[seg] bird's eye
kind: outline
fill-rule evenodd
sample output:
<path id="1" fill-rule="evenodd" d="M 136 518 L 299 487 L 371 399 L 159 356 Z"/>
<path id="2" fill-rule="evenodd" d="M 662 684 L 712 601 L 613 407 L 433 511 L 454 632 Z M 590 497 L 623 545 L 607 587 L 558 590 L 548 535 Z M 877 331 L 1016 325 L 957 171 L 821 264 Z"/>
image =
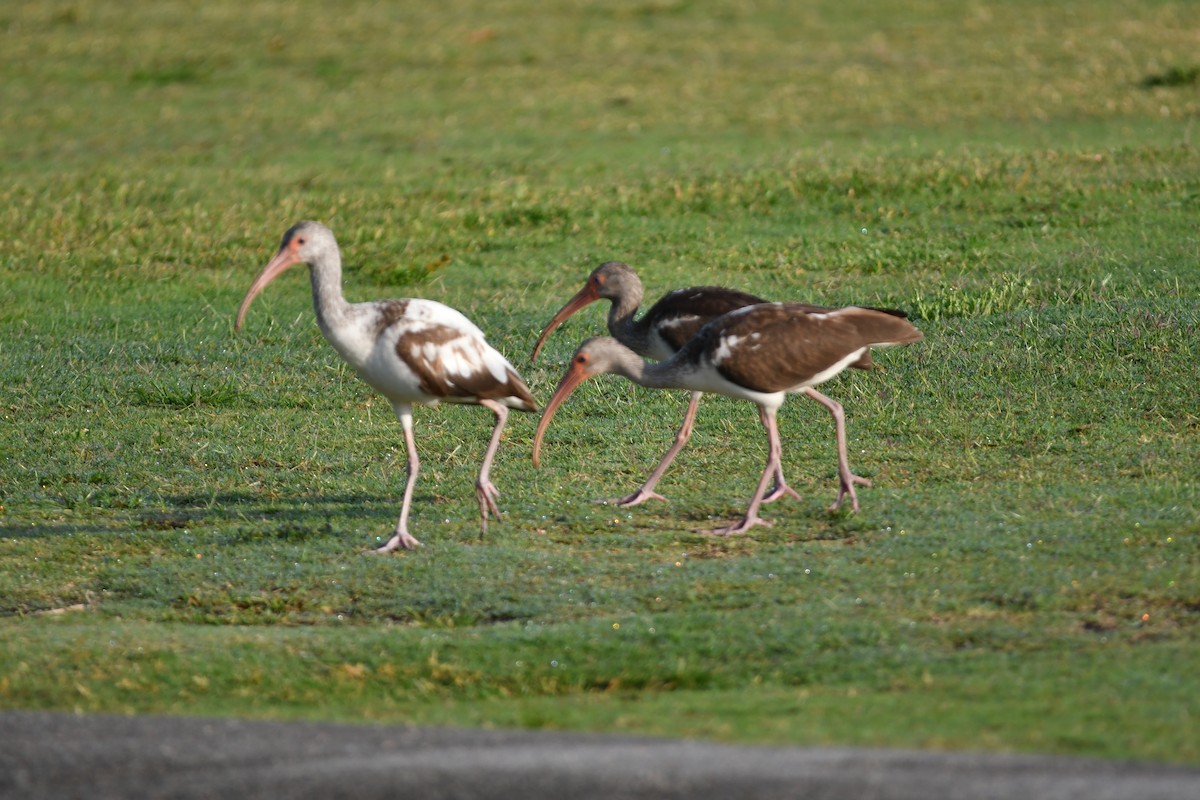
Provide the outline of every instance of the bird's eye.
<path id="1" fill-rule="evenodd" d="M 306 241 L 303 237 L 299 237 L 296 242 L 300 245 L 305 245 Z"/>

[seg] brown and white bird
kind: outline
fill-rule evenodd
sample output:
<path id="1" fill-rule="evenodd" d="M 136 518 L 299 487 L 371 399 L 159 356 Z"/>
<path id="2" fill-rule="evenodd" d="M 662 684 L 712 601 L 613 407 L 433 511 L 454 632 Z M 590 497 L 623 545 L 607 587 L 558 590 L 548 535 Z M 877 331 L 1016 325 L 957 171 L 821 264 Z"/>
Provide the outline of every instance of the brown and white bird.
<path id="1" fill-rule="evenodd" d="M 322 334 L 364 381 L 389 399 L 403 429 L 407 453 L 407 476 L 400 515 L 392 537 L 375 552 L 384 553 L 421 544 L 410 533 L 407 525 L 419 464 L 413 431 L 412 410 L 415 404 L 435 406 L 440 402 L 481 405 L 495 413 L 496 423 L 483 459 L 476 487 L 482 533 L 486 533 L 489 514 L 502 518 L 495 499 L 500 495 L 488 476 L 510 408 L 533 412 L 537 410 L 534 398 L 512 365 L 485 341 L 484 334 L 461 313 L 438 302 L 422 299 L 401 299 L 349 304 L 343 297 L 341 283 L 341 255 L 332 231 L 320 223 L 304 220 L 285 232 L 279 251 L 252 284 L 238 310 L 235 329 L 239 331 L 251 302 L 270 282 L 292 265 L 303 263 L 309 267 L 315 313 Z"/>
<path id="2" fill-rule="evenodd" d="M 530 360 L 535 360 L 548 336 L 568 318 L 591 303 L 605 298 L 611 301 L 607 324 L 610 335 L 642 357 L 663 361 L 683 347 L 705 324 L 729 312 L 746 306 L 767 303 L 765 299 L 734 289 L 706 286 L 679 289 L 666 294 L 638 319 L 634 318 L 643 299 L 643 285 L 635 272 L 624 263 L 612 261 L 600 264 L 590 275 L 582 288 L 550 320 L 536 343 Z M 849 468 L 844 413 L 842 405 L 810 386 L 801 391 L 828 409 L 834 419 L 840 489 L 830 511 L 840 508 L 844 497 L 849 496 L 853 511 L 860 510 L 854 485 L 872 486 L 869 480 L 853 474 Z M 672 445 L 640 488 L 628 496 L 608 501 L 629 508 L 651 499 L 665 499 L 653 489 L 691 436 L 702 391 L 693 391 L 681 426 Z M 786 495 L 795 497 L 796 493 L 786 484 L 780 464 L 772 490 L 763 498 L 763 502 L 771 502 Z M 829 308 L 805 304 L 792 304 L 810 312 L 828 312 Z"/>
<path id="3" fill-rule="evenodd" d="M 595 337 L 581 344 L 541 417 L 535 436 L 533 458 L 537 466 L 543 435 L 559 405 L 587 378 L 602 373 L 615 373 L 648 388 L 671 388 L 716 393 L 757 403 L 768 440 L 768 461 L 742 521 L 714 531 L 719 534 L 741 533 L 757 524 L 768 524 L 757 515 L 770 479 L 780 468 L 782 447 L 776 423 L 776 412 L 788 393 L 802 392 L 831 378 L 850 366 L 870 368 L 870 348 L 893 346 L 920 341 L 924 336 L 899 312 L 853 307 L 816 312 L 801 304 L 766 303 L 733 310 L 706 325 L 670 358 L 654 364 L 646 362 L 631 349 L 610 337 Z"/>

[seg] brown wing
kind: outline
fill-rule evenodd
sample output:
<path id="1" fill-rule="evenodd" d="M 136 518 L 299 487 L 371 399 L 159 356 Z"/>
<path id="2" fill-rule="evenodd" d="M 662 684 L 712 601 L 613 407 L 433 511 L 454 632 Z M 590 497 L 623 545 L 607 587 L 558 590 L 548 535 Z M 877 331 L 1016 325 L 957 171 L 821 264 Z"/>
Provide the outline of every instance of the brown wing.
<path id="1" fill-rule="evenodd" d="M 735 309 L 767 302 L 763 299 L 741 291 L 720 287 L 702 286 L 675 290 L 663 296 L 643 315 L 638 324 L 657 331 L 674 350 L 679 350 L 709 322 Z"/>
<path id="2" fill-rule="evenodd" d="M 695 351 L 692 355 L 710 359 L 725 378 L 742 386 L 762 392 L 784 391 L 803 384 L 852 355 L 863 350 L 855 364 L 862 366 L 870 363 L 864 348 L 902 344 L 921 340 L 922 334 L 904 318 L 880 311 L 855 307 L 815 312 L 801 304 L 764 304 L 737 311 L 720 318 L 704 329 L 686 349 Z"/>
<path id="3" fill-rule="evenodd" d="M 449 326 L 434 324 L 402 335 L 396 342 L 396 353 L 418 378 L 420 389 L 429 396 L 448 399 L 458 398 L 492 399 L 521 410 L 537 411 L 537 405 L 528 387 L 503 356 L 483 340 Z"/>

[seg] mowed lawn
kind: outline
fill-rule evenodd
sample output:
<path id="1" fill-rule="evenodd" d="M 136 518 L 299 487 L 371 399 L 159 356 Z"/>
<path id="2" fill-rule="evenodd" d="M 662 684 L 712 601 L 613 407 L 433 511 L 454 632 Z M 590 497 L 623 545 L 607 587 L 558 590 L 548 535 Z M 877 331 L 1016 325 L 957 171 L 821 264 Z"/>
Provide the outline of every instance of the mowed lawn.
<path id="1" fill-rule="evenodd" d="M 1200 764 L 1200 392 L 1200 27 L 1185 2 L 681 2 L 207 3 L 13 0 L 0 9 L 0 709 L 170 713 L 607 731 L 750 742 L 1049 752 Z M 822 388 L 846 406 L 852 468 L 871 479 L 858 514 L 826 511 L 838 488 L 832 422 L 817 403 L 794 397 L 780 411 L 786 475 L 802 497 L 765 507 L 774 525 L 724 539 L 707 532 L 741 514 L 766 459 L 765 437 L 750 404 L 706 396 L 693 439 L 658 487 L 669 501 L 622 509 L 590 502 L 632 492 L 669 446 L 686 404 L 684 392 L 649 392 L 612 377 L 588 381 L 554 417 L 536 470 L 530 458 L 537 415 L 513 414 L 492 473 L 506 518 L 480 537 L 473 483 L 493 420 L 485 409 L 447 406 L 415 412 L 422 466 L 410 528 L 424 548 L 383 558 L 363 554 L 392 533 L 406 464 L 401 430 L 387 402 L 360 383 L 318 334 L 302 267 L 270 286 L 234 334 L 236 305 L 291 223 L 308 217 L 330 224 L 342 245 L 348 299 L 423 296 L 461 308 L 515 365 L 544 405 L 578 342 L 603 330 L 606 303 L 584 310 L 553 335 L 536 364 L 528 358 L 541 328 L 601 260 L 624 259 L 640 273 L 649 301 L 681 285 L 728 285 L 776 299 L 905 308 L 926 339 L 875 355 L 878 370 L 841 375 Z"/>

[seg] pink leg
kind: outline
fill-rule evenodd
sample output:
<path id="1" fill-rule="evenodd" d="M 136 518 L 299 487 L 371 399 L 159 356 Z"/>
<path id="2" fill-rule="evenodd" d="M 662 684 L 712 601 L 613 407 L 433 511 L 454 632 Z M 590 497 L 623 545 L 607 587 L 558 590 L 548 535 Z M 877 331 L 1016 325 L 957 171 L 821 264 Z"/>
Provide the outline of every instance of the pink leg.
<path id="1" fill-rule="evenodd" d="M 840 484 L 837 500 L 827 509 L 831 511 L 839 509 L 846 495 L 850 497 L 852 511 L 859 512 L 859 504 L 854 487 L 856 484 L 868 487 L 872 486 L 871 480 L 852 474 L 848 462 L 843 405 L 810 387 L 804 390 L 805 394 L 825 406 L 834 417 L 837 447 Z"/>
<path id="2" fill-rule="evenodd" d="M 503 520 L 495 500 L 499 497 L 499 492 L 489 479 L 491 465 L 499 444 L 508 414 L 508 407 L 492 400 L 482 399 L 479 404 L 493 411 L 496 416 L 496 423 L 482 462 L 480 473 L 476 485 L 476 494 L 480 506 L 481 520 L 481 537 L 486 534 L 489 511 L 499 521 Z"/>
<path id="3" fill-rule="evenodd" d="M 403 428 L 407 454 L 407 475 L 400 516 L 393 535 L 386 543 L 372 552 L 380 554 L 390 553 L 400 548 L 410 549 L 420 546 L 420 542 L 410 535 L 407 529 L 407 521 L 419 468 L 419 463 L 413 431 L 411 407 L 397 405 L 395 410 Z"/>
<path id="4" fill-rule="evenodd" d="M 631 494 L 621 498 L 598 502 L 614 504 L 623 507 L 632 507 L 651 499 L 666 500 L 663 496 L 653 491 L 655 486 L 674 459 L 690 439 L 693 429 L 699 401 L 703 392 L 692 392 L 683 422 L 675 437 L 674 443 L 660 461 L 658 465 L 638 490 Z"/>
<path id="5" fill-rule="evenodd" d="M 799 495 L 787 484 L 784 478 L 781 465 L 776 469 L 774 484 L 772 488 L 763 498 L 763 503 L 770 503 L 787 496 L 795 499 L 799 499 Z"/>
<path id="6" fill-rule="evenodd" d="M 789 495 L 794 499 L 799 499 L 799 495 L 787 484 L 783 474 L 781 461 L 775 468 L 774 484 L 770 491 L 763 498 L 762 503 L 770 503 Z"/>
<path id="7" fill-rule="evenodd" d="M 775 409 L 768 409 L 760 406 L 760 417 L 768 437 L 768 460 L 756 489 L 743 518 L 739 523 L 712 531 L 718 535 L 726 535 L 742 533 L 756 525 L 770 525 L 770 522 L 759 517 L 757 513 L 766 492 L 768 481 L 779 472 L 781 463 L 781 443 L 776 424 Z"/>

